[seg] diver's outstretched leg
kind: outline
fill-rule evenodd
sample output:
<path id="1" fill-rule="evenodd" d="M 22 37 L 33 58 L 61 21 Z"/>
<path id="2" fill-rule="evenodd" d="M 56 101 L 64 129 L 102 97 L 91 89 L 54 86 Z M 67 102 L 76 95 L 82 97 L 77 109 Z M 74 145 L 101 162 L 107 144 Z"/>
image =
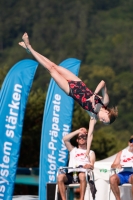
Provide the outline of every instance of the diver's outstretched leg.
<path id="1" fill-rule="evenodd" d="M 82 79 L 80 79 L 74 74 L 70 71 L 62 67 L 57 65 L 49 60 L 49 59 L 45 57 L 33 50 L 33 49 L 30 44 L 29 40 L 28 35 L 29 34 L 25 33 L 22 38 L 27 48 L 38 61 L 39 62 L 46 68 L 49 70 L 50 65 L 51 65 L 55 68 L 58 72 L 59 73 L 67 80 L 72 80 L 79 81 Z M 23 43 L 21 42 L 22 43 L 18 43 L 25 48 Z M 40 59 L 41 57 L 41 61 Z M 48 63 L 49 65 L 47 65 Z M 47 64 L 46 63 L 47 61 Z"/>
<path id="2" fill-rule="evenodd" d="M 48 59 L 40 54 L 34 50 L 30 44 L 29 39 L 27 33 L 25 33 L 22 38 L 24 42 L 26 47 L 36 59 L 42 66 L 48 70 L 52 77 L 62 90 L 67 94 L 69 94 L 69 87 L 67 79 L 68 80 L 78 80 L 76 81 L 81 80 L 78 77 L 68 70 L 60 66 L 59 66 L 52 62 Z M 24 43 L 19 43 L 19 44 L 25 48 L 23 44 Z"/>
<path id="3" fill-rule="evenodd" d="M 49 60 L 49 59 L 35 51 L 33 49 L 30 44 L 28 34 L 26 33 L 25 32 L 22 38 L 24 42 L 24 43 L 23 42 L 21 42 L 18 44 L 22 46 L 22 47 L 27 48 L 32 54 L 40 64 L 44 66 L 44 67 L 48 69 L 49 73 L 50 72 L 50 68 L 48 68 L 52 65 L 58 72 L 59 73 L 67 80 L 81 81 L 81 79 L 80 79 L 74 74 L 70 71 L 66 69 L 63 67 L 57 65 Z M 25 42 L 25 47 L 24 46 L 24 45 Z"/>

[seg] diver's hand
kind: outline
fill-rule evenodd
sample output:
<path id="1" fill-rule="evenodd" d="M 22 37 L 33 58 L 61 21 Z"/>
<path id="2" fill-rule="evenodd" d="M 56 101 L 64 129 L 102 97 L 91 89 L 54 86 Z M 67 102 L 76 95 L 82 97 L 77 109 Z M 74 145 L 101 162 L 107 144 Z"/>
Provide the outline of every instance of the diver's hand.
<path id="1" fill-rule="evenodd" d="M 90 153 L 86 151 L 85 155 L 85 159 L 87 156 L 88 160 L 90 159 L 89 154 Z"/>
<path id="2" fill-rule="evenodd" d="M 92 107 L 95 108 L 95 95 L 97 94 L 93 94 L 90 98 L 85 101 L 89 101 L 92 102 Z"/>

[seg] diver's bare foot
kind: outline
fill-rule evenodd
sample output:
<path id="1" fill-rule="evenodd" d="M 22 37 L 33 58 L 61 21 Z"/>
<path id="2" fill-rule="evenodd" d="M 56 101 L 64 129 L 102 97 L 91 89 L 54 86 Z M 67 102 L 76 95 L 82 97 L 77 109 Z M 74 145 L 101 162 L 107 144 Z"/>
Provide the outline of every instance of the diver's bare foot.
<path id="1" fill-rule="evenodd" d="M 24 48 L 25 48 L 27 53 L 30 53 L 29 49 L 28 49 L 23 41 L 18 43 L 18 44 Z"/>
<path id="2" fill-rule="evenodd" d="M 22 37 L 23 40 L 27 48 L 30 46 L 29 37 L 28 39 L 28 34 L 26 33 L 24 33 Z"/>

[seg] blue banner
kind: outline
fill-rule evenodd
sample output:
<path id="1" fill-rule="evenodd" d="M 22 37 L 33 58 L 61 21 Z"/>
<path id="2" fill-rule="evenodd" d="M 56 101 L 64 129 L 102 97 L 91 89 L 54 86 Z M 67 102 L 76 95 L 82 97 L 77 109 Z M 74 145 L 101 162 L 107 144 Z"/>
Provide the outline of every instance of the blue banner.
<path id="1" fill-rule="evenodd" d="M 14 187 L 15 178 L 19 154 L 21 142 L 21 136 L 25 111 L 27 99 L 29 94 L 32 83 L 38 64 L 38 63 L 30 59 L 26 59 L 21 61 L 14 65 L 8 73 L 5 79 L 2 87 L 0 93 L 0 200 L 12 200 L 12 196 Z"/>
<path id="2" fill-rule="evenodd" d="M 39 199 L 41 200 L 45 200 L 46 198 L 46 184 L 56 182 L 56 173 L 59 166 L 65 166 L 67 165 L 68 157 L 68 152 L 66 148 L 62 139 L 63 137 L 71 131 L 72 117 L 74 104 L 74 100 L 70 97 L 66 95 L 64 91 L 60 89 L 53 79 L 51 79 L 47 95 L 44 112 L 41 141 L 40 161 L 40 165 L 39 186 Z M 62 66 L 73 72 L 74 74 L 78 75 L 79 70 L 81 61 L 73 58 L 69 58 L 64 61 L 59 65 Z"/>

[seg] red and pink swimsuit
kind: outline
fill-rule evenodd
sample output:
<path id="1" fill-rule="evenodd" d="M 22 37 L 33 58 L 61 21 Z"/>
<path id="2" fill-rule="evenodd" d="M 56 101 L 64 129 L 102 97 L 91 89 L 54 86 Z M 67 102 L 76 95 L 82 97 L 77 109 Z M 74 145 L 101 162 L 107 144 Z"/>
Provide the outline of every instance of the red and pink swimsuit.
<path id="1" fill-rule="evenodd" d="M 70 96 L 81 105 L 81 107 L 88 111 L 93 112 L 95 114 L 97 114 L 94 110 L 92 106 L 92 102 L 88 101 L 85 100 L 89 99 L 93 94 L 93 92 L 88 88 L 87 87 L 82 81 L 74 81 L 68 80 L 68 82 L 70 89 L 69 96 Z M 106 108 L 99 97 L 97 96 L 95 96 L 95 104 L 98 104 L 99 103 Z"/>

